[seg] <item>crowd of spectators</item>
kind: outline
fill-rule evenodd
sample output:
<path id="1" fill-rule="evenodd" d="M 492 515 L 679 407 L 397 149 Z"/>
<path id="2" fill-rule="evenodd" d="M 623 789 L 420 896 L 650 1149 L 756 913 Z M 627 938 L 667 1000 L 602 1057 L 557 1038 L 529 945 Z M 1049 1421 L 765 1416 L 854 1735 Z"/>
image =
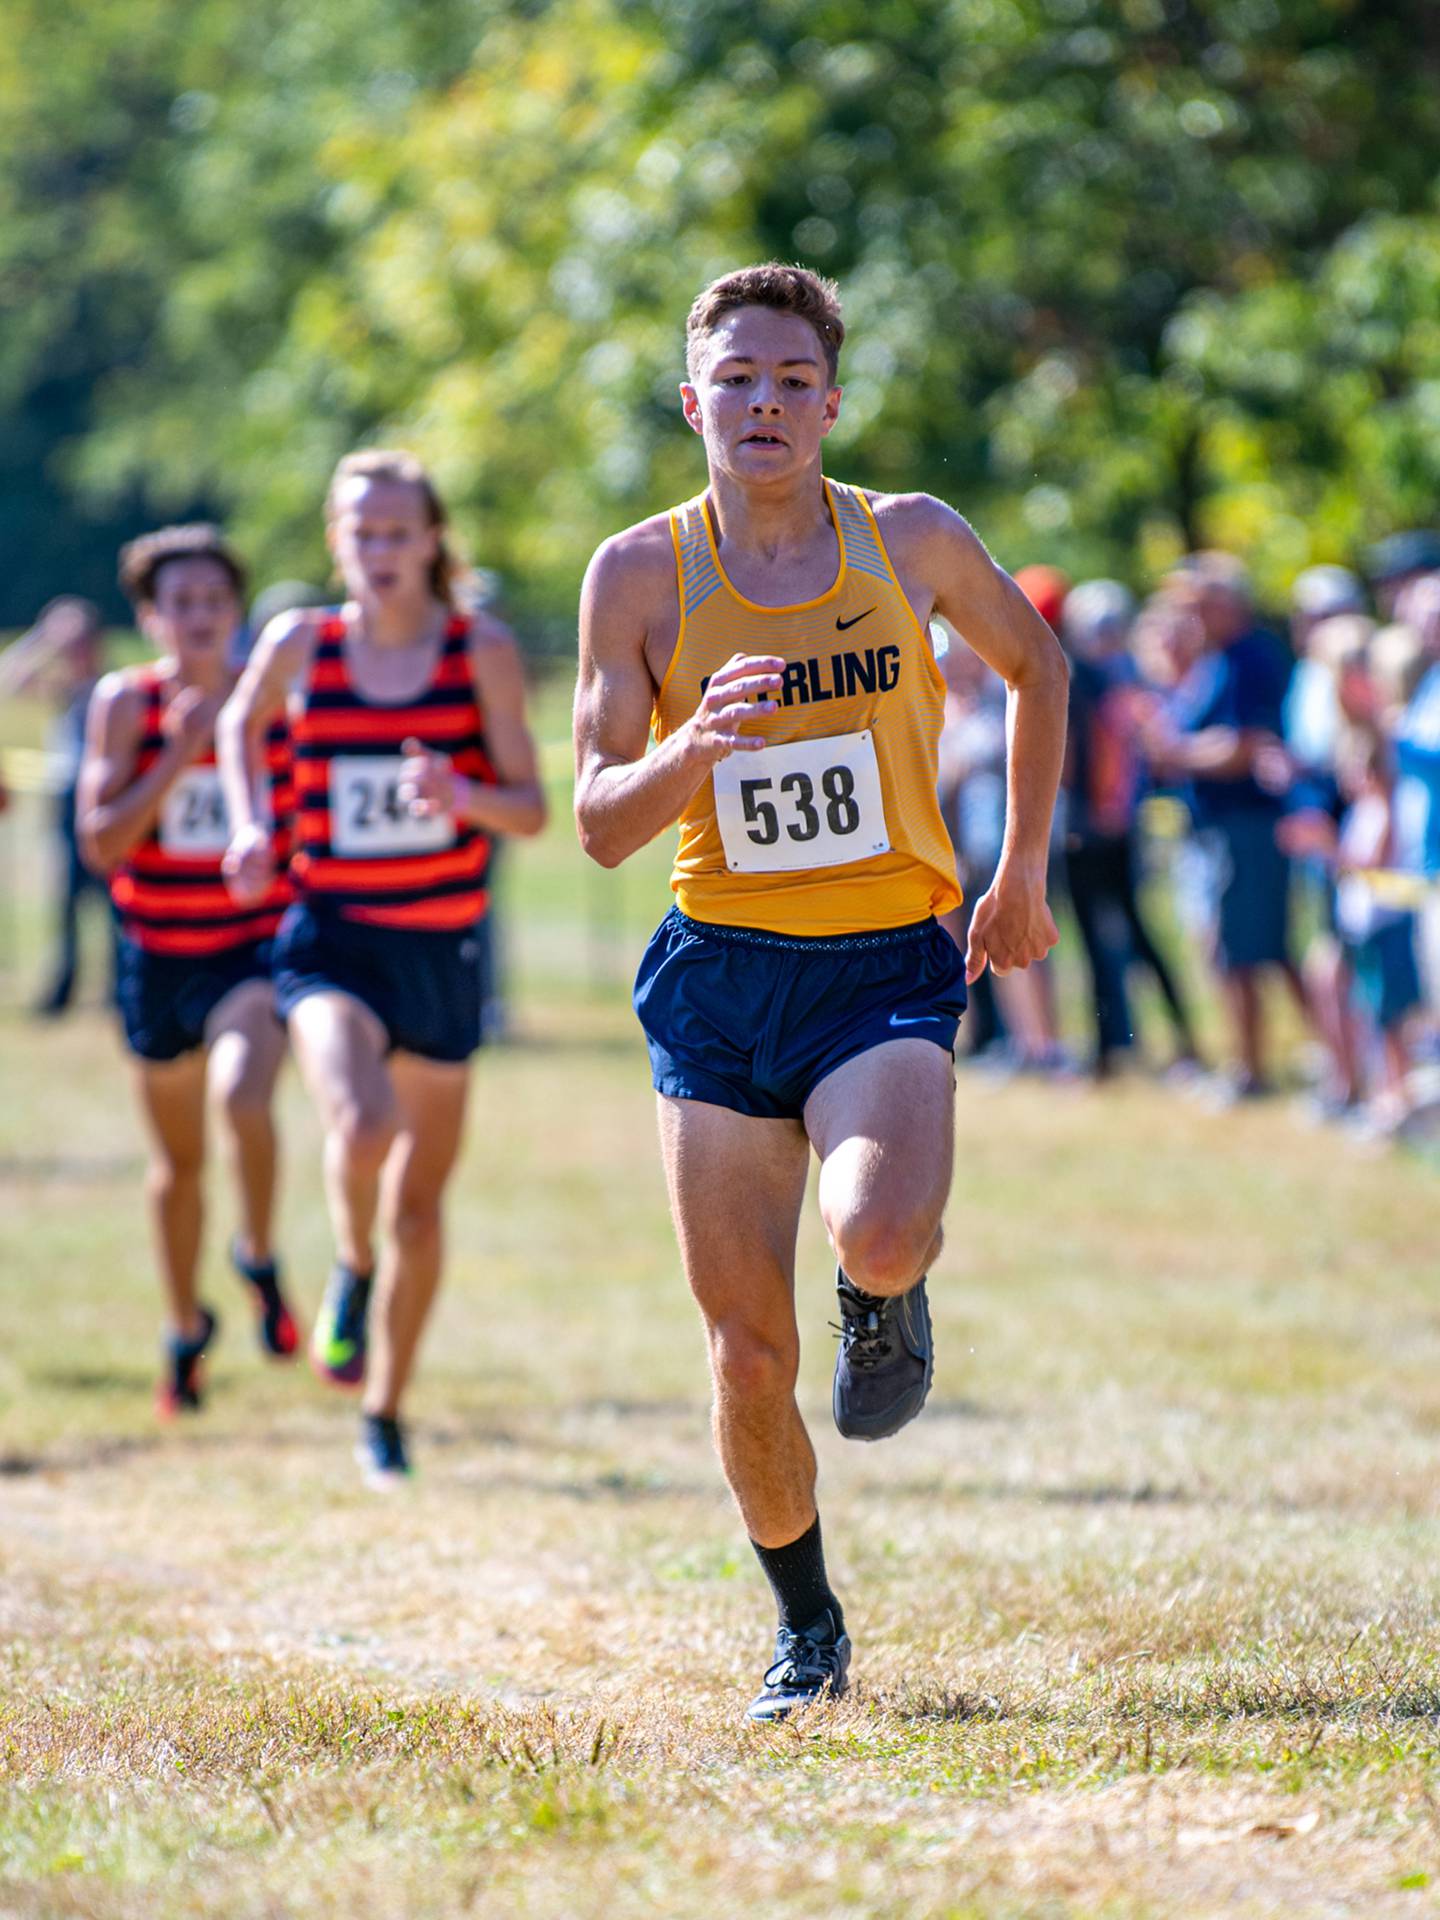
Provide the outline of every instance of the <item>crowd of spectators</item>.
<path id="1" fill-rule="evenodd" d="M 1164 1072 L 1224 1103 L 1263 1096 L 1294 1063 L 1278 1060 L 1271 1030 L 1278 995 L 1288 996 L 1307 1035 L 1313 1110 L 1377 1134 L 1404 1127 L 1440 1048 L 1440 533 L 1412 531 L 1380 543 L 1361 576 L 1336 565 L 1310 566 L 1292 584 L 1287 635 L 1261 620 L 1244 566 L 1224 552 L 1192 554 L 1142 604 L 1117 580 L 1071 581 L 1047 565 L 1022 568 L 1016 580 L 1059 637 L 1072 667 L 1069 742 L 1053 841 L 1052 892 L 1073 936 L 1061 945 L 1081 958 L 1090 1034 L 1066 1036 L 1054 965 L 976 983 L 962 1041 L 973 1057 L 1011 1069 L 1110 1078 L 1139 1056 L 1133 1009 L 1137 976 L 1153 982 L 1156 1022 L 1166 1029 Z M 86 601 L 56 600 L 0 663 L 0 693 L 37 692 L 51 701 L 57 865 L 55 953 L 36 1012 L 61 1013 L 75 992 L 78 906 L 95 884 L 75 846 L 73 789 L 87 702 L 102 663 L 100 621 Z M 943 653 L 949 693 L 941 760 L 942 793 L 969 903 L 985 892 L 999 859 L 1005 818 L 1006 697 L 1003 683 L 962 643 Z M 1196 1031 L 1194 954 L 1202 955 L 1223 1011 L 1224 1042 L 1208 1063 Z M 966 907 L 951 929 L 963 939 Z"/>
<path id="2" fill-rule="evenodd" d="M 967 1029 L 976 1056 L 1031 1070 L 1113 1076 L 1137 1051 L 1132 1005 L 1137 970 L 1151 978 L 1169 1039 L 1165 1070 L 1222 1103 L 1261 1097 L 1292 1071 L 1273 1041 L 1274 1012 L 1288 998 L 1306 1035 L 1312 1109 L 1375 1135 L 1401 1130 L 1421 1096 L 1440 1030 L 1440 534 L 1397 534 L 1367 555 L 1365 578 L 1333 564 L 1307 568 L 1292 585 L 1288 637 L 1264 623 L 1243 565 L 1227 553 L 1198 552 L 1179 564 L 1143 604 L 1115 580 L 1070 581 L 1049 566 L 1022 568 L 1016 580 L 1059 636 L 1071 663 L 1071 726 L 1054 839 L 1053 891 L 1068 907 L 1083 962 L 1091 1035 L 1079 1049 L 1063 1043 L 1050 967 L 981 986 Z M 969 899 L 984 891 L 998 858 L 1004 811 L 1005 696 L 1003 686 L 965 646 L 945 651 L 949 696 L 941 781 Z M 1185 987 L 1197 974 L 1174 963 L 1188 949 L 1203 956 L 1223 1011 L 1223 1055 L 1206 1069 Z"/>

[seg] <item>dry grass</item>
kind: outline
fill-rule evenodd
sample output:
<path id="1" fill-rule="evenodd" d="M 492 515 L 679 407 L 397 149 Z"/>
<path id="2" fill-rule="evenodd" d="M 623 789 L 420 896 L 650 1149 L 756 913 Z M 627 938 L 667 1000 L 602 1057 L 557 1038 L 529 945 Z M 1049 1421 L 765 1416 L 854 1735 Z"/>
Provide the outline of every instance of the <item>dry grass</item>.
<path id="1" fill-rule="evenodd" d="M 813 1219 L 802 1244 L 803 1395 L 820 1445 L 828 1542 L 857 1643 L 854 1697 L 778 1731 L 748 1731 L 738 1716 L 765 1656 L 767 1605 L 709 1453 L 703 1355 L 665 1221 L 642 1048 L 604 975 L 622 965 L 657 897 L 638 882 L 602 912 L 560 829 L 514 878 L 525 903 L 523 1044 L 486 1058 L 453 1214 L 453 1263 L 415 1405 L 420 1479 L 399 1499 L 366 1496 L 349 1461 L 352 1412 L 305 1375 L 262 1366 L 213 1236 L 209 1289 L 227 1315 L 206 1415 L 174 1431 L 150 1423 L 155 1304 L 137 1197 L 140 1152 L 117 1051 L 97 1015 L 42 1033 L 2 1017 L 0 1269 L 6 1277 L 0 1411 L 0 1915 L 176 1920 L 181 1916 L 781 1916 L 1367 1915 L 1435 1912 L 1440 1881 L 1436 1448 L 1440 1403 L 1434 1173 L 1405 1161 L 1360 1159 L 1265 1109 L 1220 1120 L 1137 1084 L 1104 1096 L 962 1080 L 959 1179 L 935 1295 L 940 1364 L 934 1405 L 885 1449 L 846 1449 L 827 1426 L 827 1260 Z M 327 1254 L 310 1117 L 290 1083 L 285 1242 L 303 1301 L 312 1308 Z"/>

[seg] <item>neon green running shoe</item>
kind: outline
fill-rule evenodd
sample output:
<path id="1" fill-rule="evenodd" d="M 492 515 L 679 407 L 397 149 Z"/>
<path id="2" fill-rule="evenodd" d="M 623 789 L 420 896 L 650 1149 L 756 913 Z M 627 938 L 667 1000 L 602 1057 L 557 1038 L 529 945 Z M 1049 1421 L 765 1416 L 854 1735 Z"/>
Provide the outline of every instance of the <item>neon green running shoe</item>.
<path id="1" fill-rule="evenodd" d="M 313 1369 L 321 1379 L 340 1388 L 355 1389 L 363 1382 L 367 1348 L 367 1317 L 373 1277 L 358 1275 L 338 1261 L 332 1270 L 313 1331 L 310 1350 Z"/>

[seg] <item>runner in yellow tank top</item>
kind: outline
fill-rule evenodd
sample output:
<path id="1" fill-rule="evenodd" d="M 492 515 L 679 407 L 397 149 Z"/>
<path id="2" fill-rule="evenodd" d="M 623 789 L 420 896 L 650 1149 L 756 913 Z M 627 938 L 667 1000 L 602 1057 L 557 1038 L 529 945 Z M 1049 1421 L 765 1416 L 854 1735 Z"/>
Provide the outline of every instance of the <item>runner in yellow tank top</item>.
<path id="1" fill-rule="evenodd" d="M 788 608 L 757 604 L 730 582 L 720 557 L 705 496 L 670 514 L 681 609 L 680 635 L 655 704 L 654 733 L 660 742 L 680 732 L 693 716 L 711 678 L 735 652 L 785 660 L 776 710 L 752 726 L 767 749 L 750 762 L 726 761 L 693 795 L 682 814 L 673 881 L 681 910 L 703 923 L 764 928 L 801 936 L 850 934 L 913 924 L 959 905 L 955 858 L 937 803 L 937 756 L 946 689 L 929 640 L 897 580 L 864 493 L 826 480 L 823 493 L 839 554 L 833 584 L 814 598 Z"/>
<path id="2" fill-rule="evenodd" d="M 765 1721 L 845 1687 L 851 1646 L 823 1564 L 812 1449 L 793 1397 L 800 1345 L 794 1305 L 795 1248 L 810 1148 L 820 1156 L 820 1210 L 838 1258 L 842 1337 L 834 1388 L 835 1422 L 847 1437 L 878 1439 L 898 1431 L 924 1404 L 933 1365 L 925 1276 L 938 1250 L 953 1161 L 952 1050 L 966 979 L 1038 960 L 1057 939 L 1045 899 L 1046 849 L 1065 736 L 1066 670 L 1053 636 L 955 512 L 927 495 L 871 496 L 821 477 L 821 445 L 840 412 L 837 362 L 844 331 L 834 286 L 801 269 L 770 265 L 730 274 L 701 293 L 689 315 L 684 415 L 705 443 L 710 482 L 704 496 L 619 534 L 598 550 L 583 587 L 576 715 L 576 821 L 587 853 L 612 867 L 677 821 L 676 900 L 642 961 L 634 998 L 651 1053 L 668 1187 L 686 1272 L 708 1328 L 720 1460 L 780 1610 L 776 1651 L 750 1716 Z M 934 791 L 943 690 L 926 634 L 941 613 L 1011 686 L 1011 743 L 1006 844 L 993 886 L 976 905 L 964 963 L 933 918 L 960 898 Z"/>

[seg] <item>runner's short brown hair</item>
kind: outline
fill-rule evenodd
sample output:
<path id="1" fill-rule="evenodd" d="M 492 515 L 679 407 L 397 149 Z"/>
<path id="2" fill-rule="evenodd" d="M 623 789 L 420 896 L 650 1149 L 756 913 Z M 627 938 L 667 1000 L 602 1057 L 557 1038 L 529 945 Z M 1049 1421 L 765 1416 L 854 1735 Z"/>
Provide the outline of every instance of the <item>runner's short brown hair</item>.
<path id="1" fill-rule="evenodd" d="M 728 273 L 707 286 L 694 301 L 687 319 L 687 371 L 692 380 L 699 368 L 703 343 L 728 313 L 746 306 L 759 306 L 796 315 L 810 324 L 822 345 L 831 386 L 836 385 L 839 353 L 846 333 L 836 283 L 805 268 L 772 261 Z"/>
<path id="2" fill-rule="evenodd" d="M 207 559 L 221 566 L 229 577 L 237 598 L 244 602 L 247 578 L 245 567 L 218 527 L 208 522 L 165 527 L 132 540 L 120 550 L 118 583 L 134 607 L 154 603 L 159 573 L 167 563 L 184 559 Z"/>

